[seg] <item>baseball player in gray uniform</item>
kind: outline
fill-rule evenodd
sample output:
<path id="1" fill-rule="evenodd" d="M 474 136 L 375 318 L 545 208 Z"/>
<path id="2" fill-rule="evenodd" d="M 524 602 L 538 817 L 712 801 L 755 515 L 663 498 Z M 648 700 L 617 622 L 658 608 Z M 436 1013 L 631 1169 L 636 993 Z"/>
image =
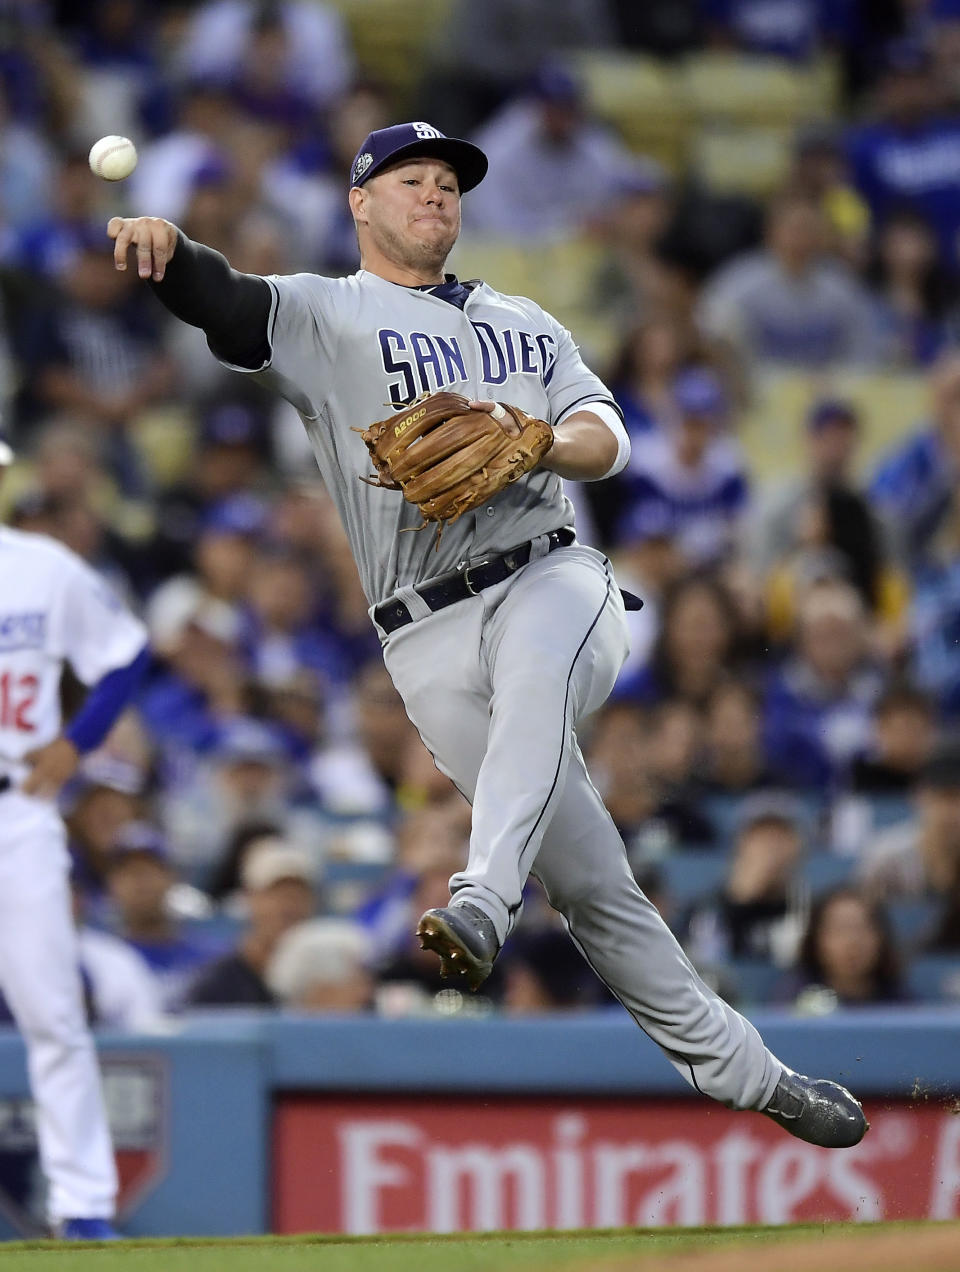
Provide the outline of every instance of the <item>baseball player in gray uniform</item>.
<path id="1" fill-rule="evenodd" d="M 299 411 L 350 540 L 390 675 L 434 760 L 473 804 L 472 836 L 467 867 L 451 879 L 452 902 L 420 919 L 420 939 L 473 988 L 482 982 L 519 915 L 524 882 L 534 873 L 587 961 L 693 1088 L 733 1108 L 761 1110 L 801 1139 L 835 1148 L 856 1144 L 868 1128 L 858 1101 L 837 1083 L 795 1074 L 772 1055 L 753 1026 L 705 986 L 632 876 L 618 833 L 587 773 L 576 737 L 577 723 L 606 700 L 628 650 L 623 600 L 604 555 L 577 542 L 561 478 L 593 480 L 618 472 L 628 458 L 629 444 L 610 391 L 583 363 L 570 333 L 531 299 L 500 294 L 484 281 L 461 282 L 443 269 L 460 230 L 461 197 L 481 181 L 488 165 L 482 151 L 421 121 L 370 133 L 354 161 L 348 198 L 359 240 L 362 267 L 351 277 L 241 275 L 221 256 L 157 217 L 113 218 L 107 226 L 120 270 L 134 247 L 139 272 L 173 314 L 205 330 L 211 350 L 223 363 L 278 389 Z M 447 526 L 438 543 L 430 530 L 414 534 L 421 514 L 401 493 L 366 484 L 371 459 L 356 429 L 442 389 L 464 394 L 473 411 L 501 416 L 500 399 L 550 424 L 553 443 L 535 468 Z"/>

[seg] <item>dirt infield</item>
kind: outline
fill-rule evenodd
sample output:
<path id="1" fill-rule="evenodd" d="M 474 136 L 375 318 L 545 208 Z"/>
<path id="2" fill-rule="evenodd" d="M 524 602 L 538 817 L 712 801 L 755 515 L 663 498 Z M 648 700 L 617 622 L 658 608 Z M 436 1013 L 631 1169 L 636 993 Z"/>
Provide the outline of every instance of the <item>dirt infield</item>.
<path id="1" fill-rule="evenodd" d="M 831 1235 L 786 1238 L 782 1243 L 764 1239 L 751 1246 L 749 1239 L 725 1248 L 658 1256 L 640 1261 L 619 1258 L 580 1265 L 575 1272 L 661 1272 L 960 1272 L 960 1233 L 955 1225 L 945 1224 L 922 1229 L 896 1230 L 868 1226 L 841 1236 Z"/>

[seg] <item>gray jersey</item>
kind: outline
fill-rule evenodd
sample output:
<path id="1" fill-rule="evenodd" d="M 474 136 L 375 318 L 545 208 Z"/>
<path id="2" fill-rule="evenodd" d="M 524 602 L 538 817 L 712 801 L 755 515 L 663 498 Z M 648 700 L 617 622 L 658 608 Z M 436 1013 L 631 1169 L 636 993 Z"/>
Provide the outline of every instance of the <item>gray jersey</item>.
<path id="1" fill-rule="evenodd" d="M 392 413 L 421 394 L 448 388 L 469 398 L 503 400 L 555 425 L 591 401 L 613 402 L 608 389 L 584 364 L 569 332 L 531 299 L 502 295 L 483 283 L 475 285 L 463 310 L 430 292 L 404 287 L 362 270 L 350 277 L 332 279 L 310 273 L 268 278 L 274 296 L 269 325 L 271 361 L 254 374 L 293 403 L 304 421 L 322 476 L 341 514 L 369 603 L 379 603 L 401 586 L 416 583 L 574 522 L 573 510 L 556 475 L 538 468 L 498 494 L 494 499 L 446 527 L 436 550 L 434 526 L 419 533 L 400 533 L 420 525 L 420 513 L 400 493 L 371 487 L 359 479 L 372 471 L 366 447 L 356 430 Z"/>

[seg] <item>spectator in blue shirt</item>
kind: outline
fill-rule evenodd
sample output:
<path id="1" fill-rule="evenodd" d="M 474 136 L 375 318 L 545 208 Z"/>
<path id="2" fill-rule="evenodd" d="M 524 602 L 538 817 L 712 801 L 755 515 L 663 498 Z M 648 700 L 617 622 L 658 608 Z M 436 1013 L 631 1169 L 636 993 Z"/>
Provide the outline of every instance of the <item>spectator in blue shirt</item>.
<path id="1" fill-rule="evenodd" d="M 932 540 L 947 518 L 960 471 L 960 356 L 953 353 L 943 356 L 934 369 L 932 378 L 933 422 L 916 431 L 903 443 L 883 458 L 872 480 L 869 493 L 873 507 L 886 524 L 892 540 L 909 566 L 916 570 L 928 560 Z"/>
<path id="2" fill-rule="evenodd" d="M 682 372 L 673 385 L 671 411 L 662 429 L 636 440 L 624 478 L 627 508 L 622 521 L 623 538 L 631 538 L 631 524 L 653 518 L 670 525 L 684 557 L 692 567 L 715 564 L 729 553 L 747 504 L 748 490 L 746 471 L 738 445 L 721 431 L 728 414 L 727 400 L 717 376 L 707 369 L 695 368 Z"/>
<path id="3" fill-rule="evenodd" d="M 774 773 L 784 785 L 828 791 L 846 776 L 854 760 L 868 748 L 872 730 L 872 710 L 883 688 L 883 676 L 867 653 L 868 626 L 865 609 L 858 593 L 851 585 L 838 581 L 823 581 L 812 586 L 801 603 L 795 649 L 768 683 L 764 705 L 764 732 L 766 752 Z"/>
<path id="4" fill-rule="evenodd" d="M 808 61 L 823 49 L 825 43 L 848 39 L 853 29 L 854 7 L 848 0 L 702 0 L 705 20 L 715 42 L 731 42 L 752 53 L 779 56 L 798 62 Z"/>
<path id="5" fill-rule="evenodd" d="M 848 139 L 848 153 L 855 183 L 869 206 L 876 223 L 881 224 L 904 205 L 922 214 L 935 229 L 943 262 L 952 273 L 960 270 L 957 237 L 960 226 L 960 120 L 940 114 L 936 81 L 932 73 L 930 52 L 918 41 L 902 40 L 889 43 L 884 53 L 884 70 L 879 87 L 881 118 L 853 130 Z"/>
<path id="6" fill-rule="evenodd" d="M 163 1008 L 167 1012 L 176 1012 L 183 1007 L 189 985 L 197 971 L 220 953 L 219 949 L 184 933 L 171 913 L 170 894 L 177 880 L 165 841 L 159 831 L 147 822 L 130 822 L 117 832 L 107 862 L 107 886 L 116 914 L 119 933 L 147 963 L 157 983 Z"/>

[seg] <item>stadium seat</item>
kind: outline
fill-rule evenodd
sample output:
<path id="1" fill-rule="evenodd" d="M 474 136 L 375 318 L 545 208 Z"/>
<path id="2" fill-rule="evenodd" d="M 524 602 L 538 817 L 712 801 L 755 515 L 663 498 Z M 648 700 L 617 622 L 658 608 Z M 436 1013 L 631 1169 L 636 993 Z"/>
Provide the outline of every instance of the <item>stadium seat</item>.
<path id="1" fill-rule="evenodd" d="M 363 74 L 387 86 L 402 104 L 411 107 L 420 79 L 429 60 L 428 53 L 435 48 L 438 34 L 444 30 L 453 0 L 420 0 L 413 6 L 406 0 L 328 0 L 340 12 L 347 23 L 358 66 Z"/>
<path id="2" fill-rule="evenodd" d="M 527 244 L 509 240 L 483 238 L 467 233 L 458 243 L 451 258 L 452 267 L 459 277 L 496 280 L 497 289 L 509 294 L 536 296 L 538 303 L 576 333 L 577 341 L 590 365 L 599 366 L 611 355 L 614 343 L 621 332 L 617 314 L 605 311 L 597 304 L 597 279 L 604 263 L 604 247 L 588 238 L 571 238 Z"/>
<path id="3" fill-rule="evenodd" d="M 931 930 L 936 924 L 940 909 L 937 903 L 926 898 L 902 898 L 888 902 L 886 907 L 897 942 L 900 946 L 908 949 L 916 947 L 931 935 Z"/>
<path id="4" fill-rule="evenodd" d="M 628 146 L 659 161 L 672 171 L 678 172 L 686 160 L 692 116 L 689 100 L 678 72 L 662 61 L 642 54 L 609 50 L 588 50 L 579 54 L 574 63 L 592 108 L 599 117 L 614 126 Z"/>
<path id="5" fill-rule="evenodd" d="M 354 913 L 370 896 L 375 890 L 383 885 L 389 877 L 393 868 L 390 864 L 369 862 L 330 861 L 325 865 L 321 885 L 321 892 L 324 912 L 330 914 L 345 915 Z"/>
<path id="6" fill-rule="evenodd" d="M 819 850 L 811 853 L 804 859 L 801 868 L 801 876 L 813 896 L 842 885 L 850 881 L 855 861 L 848 857 L 844 857 L 828 851 Z"/>
<path id="7" fill-rule="evenodd" d="M 916 958 L 911 962 L 907 970 L 907 986 L 911 996 L 918 1000 L 927 1002 L 944 1001 L 957 1002 L 960 998 L 960 953 L 943 955 L 927 955 Z"/>
<path id="8" fill-rule="evenodd" d="M 776 984 L 784 977 L 784 970 L 768 960 L 754 959 L 733 959 L 727 965 L 727 970 L 736 993 L 737 1002 L 741 1005 L 755 1005 L 769 1002 Z"/>
<path id="9" fill-rule="evenodd" d="M 833 63 L 827 60 L 805 67 L 797 67 L 775 57 L 744 56 L 735 52 L 708 51 L 695 54 L 687 58 L 680 73 L 683 93 L 696 117 L 705 122 L 724 120 L 745 124 L 777 125 L 794 127 L 804 120 L 830 117 L 835 107 L 837 79 Z"/>
<path id="10" fill-rule="evenodd" d="M 679 909 L 689 906 L 711 895 L 722 885 L 729 867 L 729 856 L 726 852 L 718 850 L 688 849 L 678 848 L 657 864 L 662 868 L 665 890 L 672 903 Z"/>
<path id="11" fill-rule="evenodd" d="M 693 139 L 690 152 L 691 163 L 706 187 L 719 193 L 737 193 L 764 198 L 781 185 L 787 173 L 791 157 L 792 130 L 787 128 L 754 126 L 721 123 L 699 129 Z"/>

